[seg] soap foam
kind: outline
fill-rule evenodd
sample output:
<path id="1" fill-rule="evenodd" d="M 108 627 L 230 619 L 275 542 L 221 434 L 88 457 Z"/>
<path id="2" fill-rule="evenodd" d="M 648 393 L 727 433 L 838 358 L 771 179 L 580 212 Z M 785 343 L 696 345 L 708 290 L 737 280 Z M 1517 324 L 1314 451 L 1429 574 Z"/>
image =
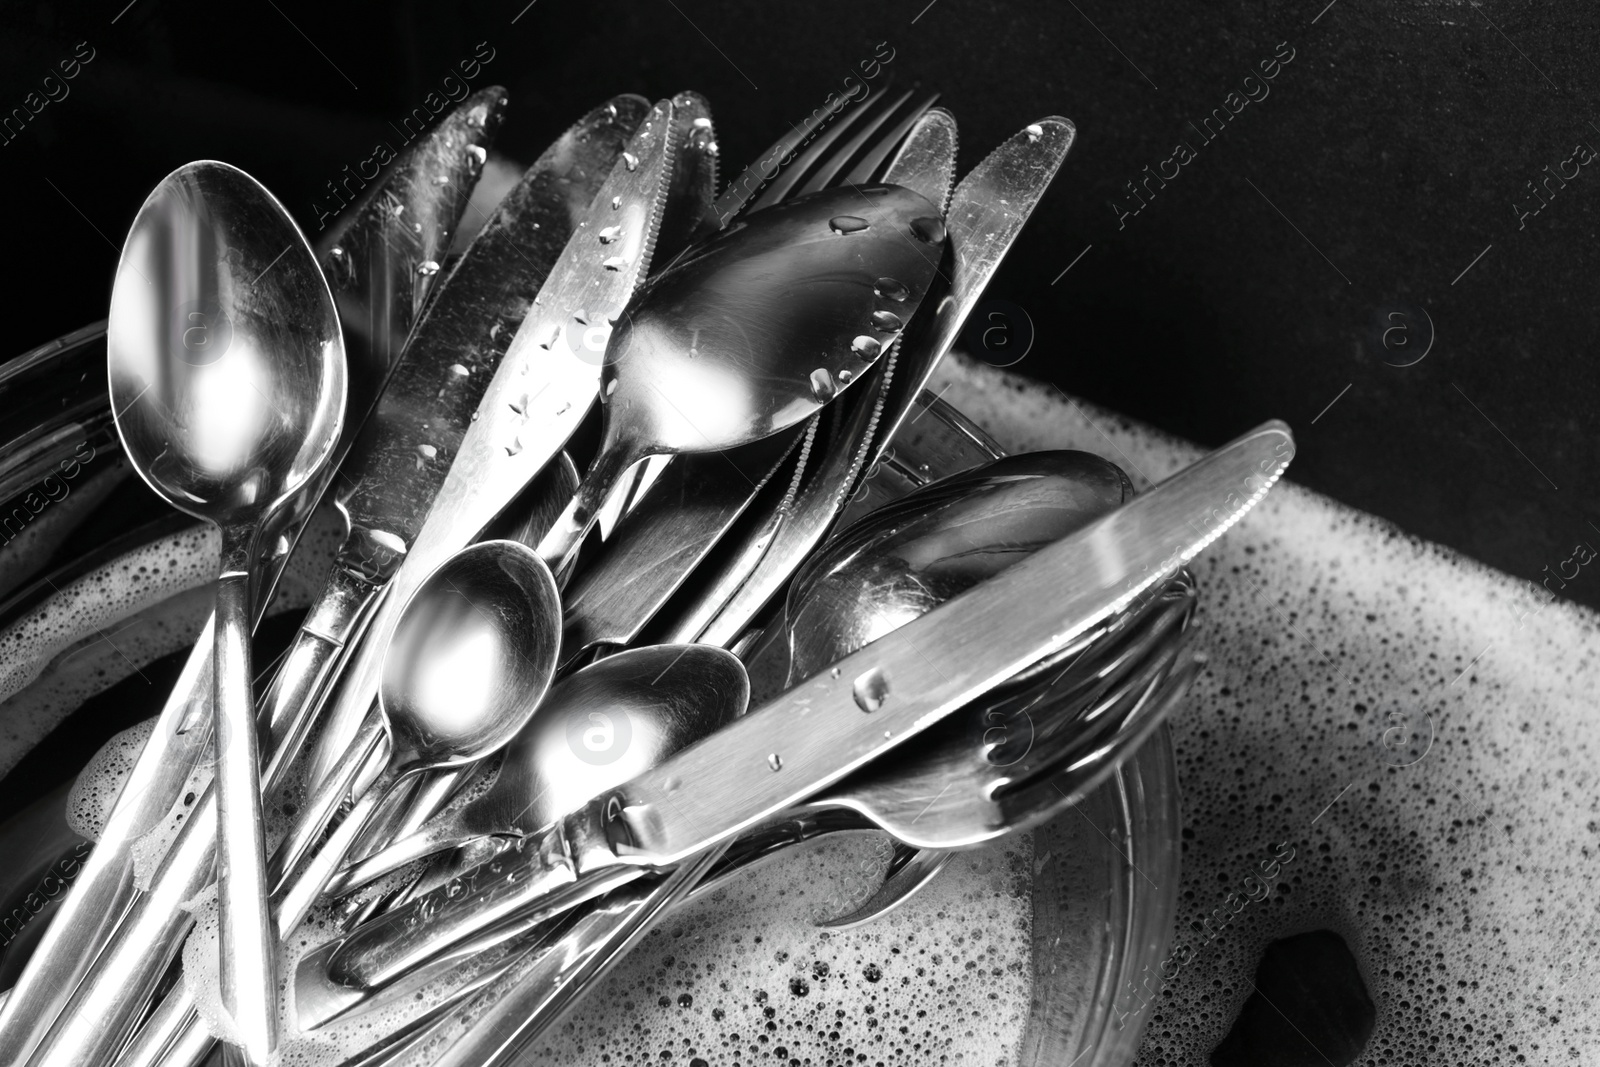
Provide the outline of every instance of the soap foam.
<path id="1" fill-rule="evenodd" d="M 814 920 L 852 907 L 866 867 L 881 871 L 882 851 L 877 834 L 849 833 L 799 846 L 670 913 L 566 1019 L 534 1045 L 538 1063 L 563 1064 L 660 1060 L 727 1065 L 771 1057 L 778 1062 L 842 1063 L 866 1054 L 870 1063 L 943 1063 L 999 1067 L 1014 1063 L 1025 1023 L 1032 975 L 1030 936 L 1031 834 L 959 856 L 929 888 L 892 913 L 866 927 L 830 931 L 813 926 Z M 397 1006 L 338 1021 L 308 1036 L 288 1032 L 279 1059 L 281 1067 L 322 1067 L 339 1063 L 380 1034 L 437 1003 L 438 989 Z M 184 957 L 214 1023 L 215 924 L 206 921 Z M 324 908 L 282 961 L 287 975 L 308 948 L 333 935 L 336 917 Z M 500 959 L 493 952 L 462 966 L 454 979 L 485 970 Z"/>
<path id="2" fill-rule="evenodd" d="M 80 836 L 93 841 L 99 840 L 121 788 L 157 722 L 152 717 L 122 731 L 105 743 L 77 777 L 67 797 L 66 818 L 69 829 Z"/>
<path id="3" fill-rule="evenodd" d="M 1197 622 L 1211 661 L 1172 723 L 1183 795 L 1183 866 L 1175 944 L 1196 952 L 1169 983 L 1152 974 L 1140 1064 L 1205 1064 L 1243 1006 L 1267 942 L 1322 927 L 1342 935 L 1359 962 L 1378 1020 L 1361 1063 L 1600 1063 L 1595 967 L 1600 795 L 1594 695 L 1600 688 L 1600 617 L 1568 601 L 1544 604 L 1529 585 L 1287 482 L 1193 565 L 1202 591 Z M 933 387 L 1012 449 L 1086 448 L 1115 459 L 1142 485 L 1193 462 L 1200 450 L 1034 383 L 948 358 Z M 1195 928 L 1244 886 L 1241 880 L 1284 840 L 1296 849 L 1267 902 L 1247 904 L 1213 942 Z M 1432 747 L 1391 750 L 1379 741 L 1386 729 L 1426 737 L 1431 717 Z M 1600 546 L 1593 530 L 1573 529 L 1571 539 Z M 1600 581 L 1587 567 L 1576 581 Z"/>
<path id="4" fill-rule="evenodd" d="M 220 542 L 213 526 L 196 526 L 137 548 L 74 581 L 0 633 L 0 700 L 6 712 L 0 718 L 0 775 L 10 771 L 23 756 L 88 698 L 137 673 L 142 665 L 192 645 L 212 608 L 212 584 L 220 556 Z M 269 613 L 301 609 L 309 604 L 314 586 L 319 589 L 341 534 L 341 521 L 331 509 L 323 509 L 312 519 L 280 582 Z M 113 751 L 102 751 L 80 775 L 74 795 L 113 799 L 123 779 L 110 768 L 128 769 Z M 158 858 L 179 827 L 187 807 L 182 796 L 171 818 L 150 831 L 142 851 Z M 97 817 L 87 807 L 80 815 L 86 830 L 103 824 L 104 810 Z M 191 780 L 185 797 L 210 780 L 207 767 Z M 118 749 L 124 735 L 118 735 L 105 748 Z"/>

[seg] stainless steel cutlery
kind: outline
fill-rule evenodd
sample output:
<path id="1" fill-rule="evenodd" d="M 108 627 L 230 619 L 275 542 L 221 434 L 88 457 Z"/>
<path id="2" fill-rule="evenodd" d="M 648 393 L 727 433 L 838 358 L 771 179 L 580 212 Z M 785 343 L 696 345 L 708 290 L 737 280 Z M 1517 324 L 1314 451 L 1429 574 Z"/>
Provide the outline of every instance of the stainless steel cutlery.
<path id="1" fill-rule="evenodd" d="M 378 1006 L 403 1021 L 364 1035 L 354 1064 L 506 1064 L 675 904 L 816 835 L 876 827 L 898 842 L 888 879 L 844 924 L 893 908 L 939 871 L 945 853 L 1026 829 L 1083 798 L 1170 714 L 1197 669 L 1189 623 L 1198 594 L 1185 564 L 1262 499 L 1294 455 L 1288 428 L 1269 422 L 1139 495 L 1114 465 L 1079 452 L 1003 457 L 953 415 L 937 456 L 959 474 L 896 471 L 896 448 L 929 381 L 1074 143 L 1073 124 L 1053 116 L 1025 126 L 957 182 L 955 118 L 928 98 L 877 96 L 845 115 L 778 174 L 758 165 L 718 195 L 719 146 L 705 99 L 616 97 L 579 120 L 525 173 L 456 262 L 444 254 L 505 107 L 502 90 L 467 99 L 324 238 L 319 261 L 277 202 L 248 176 L 221 163 L 191 163 L 158 187 L 128 237 L 110 314 L 111 399 L 127 455 L 169 503 L 219 525 L 224 548 L 215 622 L 203 634 L 78 883 L 0 1013 L 0 1059 L 40 1067 L 198 1065 L 216 1041 L 198 1011 L 211 973 L 192 953 L 179 983 L 154 996 L 194 924 L 195 900 L 217 881 L 217 981 L 224 1039 L 252 1065 L 313 1029 L 359 1025 Z M 257 706 L 250 690 L 249 630 L 323 490 L 346 526 L 331 572 Z M 192 769 L 211 753 L 217 770 L 141 889 L 130 884 L 132 845 L 171 811 Z M 302 954 L 289 938 L 313 911 L 332 936 Z M 774 144 L 770 159 L 796 155 L 799 130 Z"/>

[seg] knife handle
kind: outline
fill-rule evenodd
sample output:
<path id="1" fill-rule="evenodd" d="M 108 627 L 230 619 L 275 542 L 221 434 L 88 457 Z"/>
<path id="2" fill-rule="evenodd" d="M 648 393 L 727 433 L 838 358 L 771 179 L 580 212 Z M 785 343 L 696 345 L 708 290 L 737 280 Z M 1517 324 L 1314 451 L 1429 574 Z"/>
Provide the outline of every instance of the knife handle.
<path id="1" fill-rule="evenodd" d="M 327 960 L 327 976 L 332 982 L 360 989 L 379 989 L 462 941 L 494 927 L 507 938 L 639 876 L 645 869 L 618 858 L 607 838 L 605 810 L 601 803 L 591 803 L 538 835 L 530 835 L 504 853 L 354 930 Z"/>

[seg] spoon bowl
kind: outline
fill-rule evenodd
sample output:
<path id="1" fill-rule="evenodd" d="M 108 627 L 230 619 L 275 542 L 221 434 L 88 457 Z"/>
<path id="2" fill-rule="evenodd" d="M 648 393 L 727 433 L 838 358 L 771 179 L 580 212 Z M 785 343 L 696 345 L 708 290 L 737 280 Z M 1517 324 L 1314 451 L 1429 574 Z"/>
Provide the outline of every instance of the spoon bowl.
<path id="1" fill-rule="evenodd" d="M 1045 451 L 1006 456 L 920 488 L 867 515 L 834 537 L 797 574 L 772 637 L 763 641 L 752 656 L 750 669 L 758 702 L 791 687 L 1047 545 L 1071 533 L 1133 497 L 1133 485 L 1119 467 L 1089 452 Z"/>
<path id="2" fill-rule="evenodd" d="M 225 164 L 203 160 L 177 169 L 157 186 L 139 212 L 122 251 L 107 325 L 110 397 L 121 441 L 140 476 L 175 508 L 222 526 L 257 522 L 314 476 L 339 439 L 346 388 L 344 345 L 331 292 L 304 238 L 280 203 L 248 174 Z"/>
<path id="3" fill-rule="evenodd" d="M 391 764 L 398 775 L 421 767 L 446 768 L 476 761 L 506 745 L 521 730 L 553 681 L 559 650 L 559 595 L 548 570 L 529 548 L 512 540 L 476 543 L 452 557 L 424 581 L 408 602 L 386 653 L 379 698 L 392 741 Z"/>
<path id="4" fill-rule="evenodd" d="M 558 574 L 563 573 L 611 490 L 635 463 L 652 455 L 718 451 L 763 439 L 806 419 L 862 375 L 897 339 L 937 273 L 946 238 L 940 211 L 921 194 L 894 184 L 865 184 L 811 193 L 747 215 L 692 250 L 642 288 L 608 340 L 600 391 L 604 425 L 601 448 L 572 504 L 540 546 L 540 553 Z"/>

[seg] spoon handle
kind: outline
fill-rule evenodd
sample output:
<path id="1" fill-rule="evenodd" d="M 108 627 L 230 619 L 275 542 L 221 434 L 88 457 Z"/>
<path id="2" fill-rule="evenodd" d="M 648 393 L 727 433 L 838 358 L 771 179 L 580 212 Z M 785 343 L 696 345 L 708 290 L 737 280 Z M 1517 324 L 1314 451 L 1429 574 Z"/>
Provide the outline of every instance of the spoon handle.
<path id="1" fill-rule="evenodd" d="M 276 947 L 267 906 L 266 866 L 260 786 L 258 741 L 251 688 L 250 621 L 250 579 L 248 566 L 229 566 L 228 543 L 242 543 L 241 561 L 247 561 L 251 537 L 224 530 L 224 570 L 217 583 L 213 702 L 218 841 L 218 893 L 222 1003 L 232 1016 L 252 1063 L 263 1063 L 276 1045 Z"/>
<path id="2" fill-rule="evenodd" d="M 456 848 L 488 836 L 471 831 L 458 811 L 452 816 L 433 820 L 414 832 L 393 842 L 361 860 L 338 871 L 327 884 L 326 891 L 329 895 L 343 895 L 360 888 L 408 864 L 446 850 Z"/>
<path id="3" fill-rule="evenodd" d="M 383 717 L 374 706 L 361 723 L 355 739 L 326 778 L 320 782 L 297 817 L 295 825 L 272 857 L 268 871 L 271 883 L 280 888 L 320 838 L 340 805 L 360 776 L 361 770 L 376 753 L 386 736 Z"/>
<path id="4" fill-rule="evenodd" d="M 585 537 L 596 521 L 607 498 L 635 462 L 644 458 L 627 447 L 619 447 L 608 439 L 585 475 L 571 500 L 538 544 L 535 550 L 556 577 L 558 584 L 564 586 L 578 551 Z"/>
<path id="5" fill-rule="evenodd" d="M 402 776 L 390 767 L 361 795 L 345 818 L 322 846 L 290 879 L 280 886 L 273 896 L 273 909 L 279 938 L 286 939 L 295 930 L 321 896 L 324 888 L 343 862 L 344 858 Z"/>

